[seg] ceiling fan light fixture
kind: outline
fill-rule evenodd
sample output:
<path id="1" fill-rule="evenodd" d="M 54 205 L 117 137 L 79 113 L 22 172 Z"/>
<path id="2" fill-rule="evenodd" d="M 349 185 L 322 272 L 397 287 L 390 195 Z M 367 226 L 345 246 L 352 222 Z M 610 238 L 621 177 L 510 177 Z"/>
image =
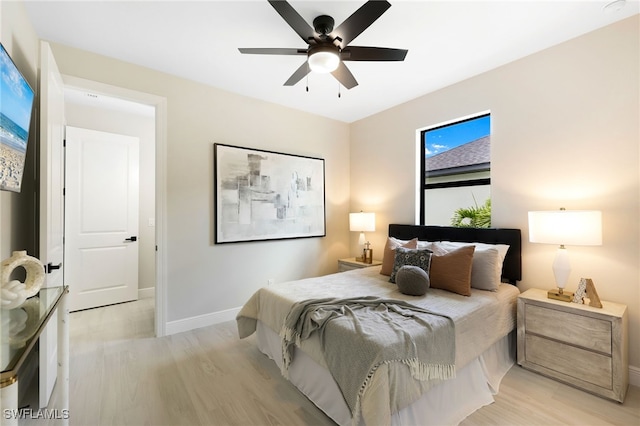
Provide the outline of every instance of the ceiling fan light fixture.
<path id="1" fill-rule="evenodd" d="M 329 47 L 325 47 L 321 46 L 309 52 L 308 63 L 311 70 L 318 73 L 329 73 L 335 71 L 338 67 L 340 62 L 340 58 L 337 51 Z"/>

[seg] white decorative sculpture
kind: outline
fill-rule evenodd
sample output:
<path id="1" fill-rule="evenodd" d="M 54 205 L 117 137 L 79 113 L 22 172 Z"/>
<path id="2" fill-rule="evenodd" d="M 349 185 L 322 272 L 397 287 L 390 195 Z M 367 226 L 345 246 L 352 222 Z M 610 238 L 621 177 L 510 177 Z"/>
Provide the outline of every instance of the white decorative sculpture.
<path id="1" fill-rule="evenodd" d="M 11 257 L 2 261 L 0 268 L 0 307 L 3 309 L 13 309 L 19 307 L 25 302 L 27 298 L 34 296 L 38 293 L 44 282 L 45 276 L 44 268 L 42 264 L 37 258 L 27 255 L 26 251 L 14 251 Z M 11 273 L 18 267 L 23 267 L 26 271 L 26 278 L 24 283 L 17 280 L 10 280 Z"/>

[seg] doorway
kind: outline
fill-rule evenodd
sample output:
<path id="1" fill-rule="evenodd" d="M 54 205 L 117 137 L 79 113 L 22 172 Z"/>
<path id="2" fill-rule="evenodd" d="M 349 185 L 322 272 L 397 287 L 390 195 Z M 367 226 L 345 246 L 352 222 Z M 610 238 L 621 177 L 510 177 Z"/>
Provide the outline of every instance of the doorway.
<path id="1" fill-rule="evenodd" d="M 165 335 L 164 272 L 163 228 L 164 206 L 164 173 L 166 137 L 166 99 L 156 96 L 69 76 L 63 76 L 65 95 L 65 113 L 67 126 L 78 127 L 100 131 L 134 136 L 140 138 L 139 165 L 140 169 L 139 182 L 140 189 L 137 243 L 139 247 L 139 286 L 137 290 L 138 299 L 155 297 L 155 335 L 160 336 Z"/>

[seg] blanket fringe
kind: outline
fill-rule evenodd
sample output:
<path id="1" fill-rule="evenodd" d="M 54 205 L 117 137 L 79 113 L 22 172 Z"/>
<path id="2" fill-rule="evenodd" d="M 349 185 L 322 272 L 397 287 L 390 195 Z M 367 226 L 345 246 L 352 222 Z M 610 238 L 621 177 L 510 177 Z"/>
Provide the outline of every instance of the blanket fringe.
<path id="1" fill-rule="evenodd" d="M 285 378 L 289 379 L 288 370 L 292 360 L 292 351 L 290 348 L 290 344 L 292 341 L 300 347 L 300 335 L 294 330 L 290 328 L 283 326 L 279 334 L 281 339 L 283 362 L 281 369 L 281 373 Z"/>
<path id="2" fill-rule="evenodd" d="M 453 378 L 456 376 L 455 365 L 443 364 L 428 364 L 421 362 L 415 358 L 401 361 L 409 366 L 413 377 L 416 379 L 421 381 L 438 379 L 441 380 L 445 380 Z"/>
<path id="3" fill-rule="evenodd" d="M 361 386 L 356 399 L 356 403 L 352 415 L 352 426 L 358 426 L 360 422 L 361 412 L 361 400 L 368 388 L 370 382 L 379 366 L 383 364 L 390 364 L 394 362 L 401 362 L 409 367 L 413 378 L 422 381 L 439 379 L 440 380 L 448 380 L 456 377 L 456 372 L 455 365 L 449 364 L 429 364 L 420 361 L 416 358 L 400 360 L 387 361 L 373 367 L 367 376 L 364 382 Z"/>

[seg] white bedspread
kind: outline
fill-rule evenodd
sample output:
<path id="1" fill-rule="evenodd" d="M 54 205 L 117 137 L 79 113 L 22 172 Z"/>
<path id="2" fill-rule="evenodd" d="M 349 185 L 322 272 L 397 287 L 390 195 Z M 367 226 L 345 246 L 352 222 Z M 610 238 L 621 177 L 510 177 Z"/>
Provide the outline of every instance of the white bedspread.
<path id="1" fill-rule="evenodd" d="M 314 298 L 375 296 L 405 300 L 413 304 L 450 317 L 454 320 L 456 341 L 456 368 L 460 369 L 513 329 L 515 325 L 516 298 L 520 292 L 515 286 L 504 284 L 495 292 L 472 289 L 472 295 L 468 297 L 436 289 L 430 289 L 425 296 L 407 296 L 398 291 L 396 285 L 388 282 L 388 277 L 379 274 L 379 267 L 371 267 L 314 278 L 278 284 L 262 288 L 253 295 L 240 311 L 237 318 L 240 337 L 246 337 L 255 331 L 257 319 L 261 321 L 275 332 L 279 332 L 293 303 Z M 362 417 L 367 424 L 389 424 L 391 414 L 407 406 L 434 384 L 410 379 L 410 375 L 399 366 L 392 365 L 375 373 L 370 389 L 364 397 L 362 408 Z M 301 349 L 320 365 L 326 367 L 317 337 L 302 341 Z M 395 395 L 388 395 L 388 380 L 403 380 L 402 392 Z"/>

